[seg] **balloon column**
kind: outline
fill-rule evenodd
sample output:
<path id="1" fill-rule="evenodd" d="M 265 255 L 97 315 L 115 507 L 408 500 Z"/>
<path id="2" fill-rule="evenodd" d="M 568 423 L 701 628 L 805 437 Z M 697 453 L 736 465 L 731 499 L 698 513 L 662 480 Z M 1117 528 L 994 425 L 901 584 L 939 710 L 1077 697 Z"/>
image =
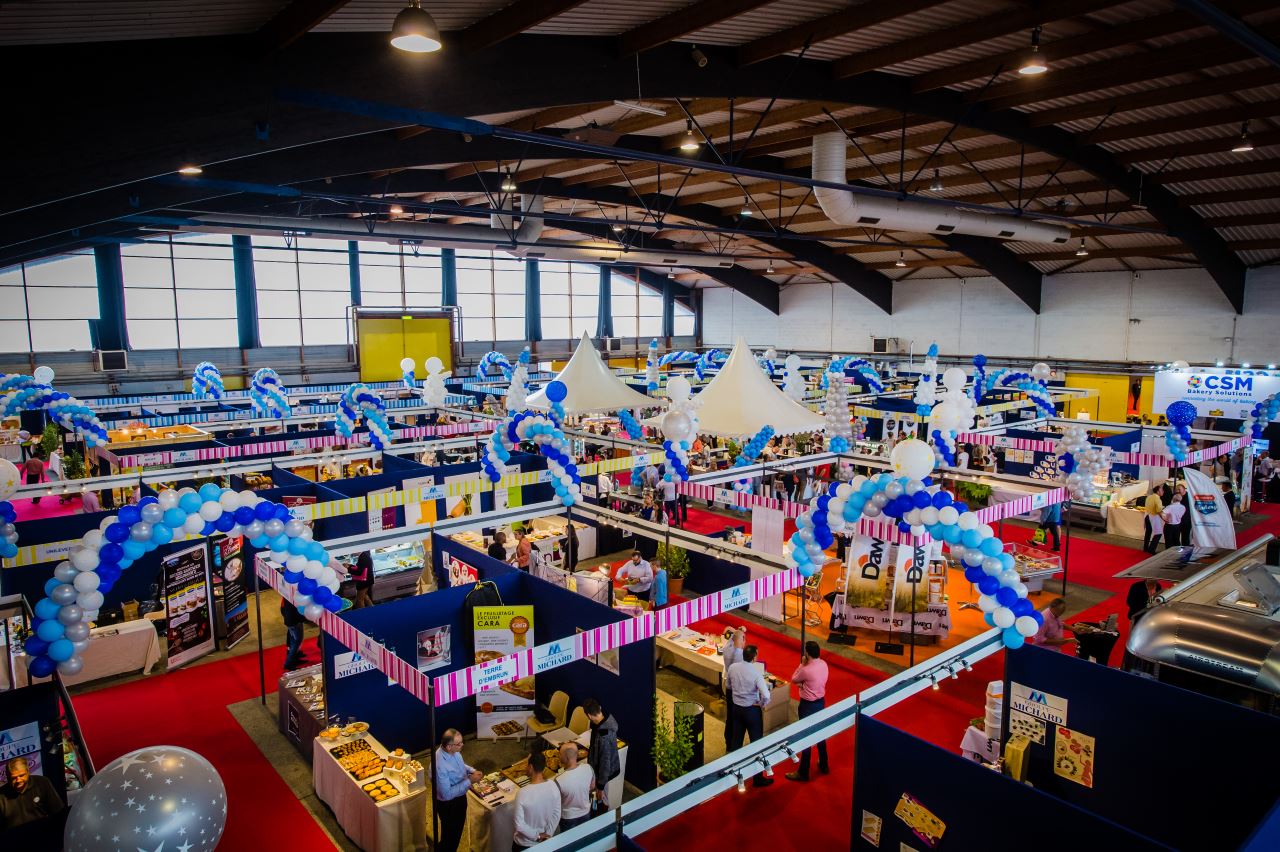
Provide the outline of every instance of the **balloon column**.
<path id="1" fill-rule="evenodd" d="M 783 392 L 790 398 L 799 403 L 803 403 L 806 389 L 805 380 L 800 371 L 801 361 L 799 355 L 791 354 L 786 359 L 784 363 L 784 369 Z"/>
<path id="2" fill-rule="evenodd" d="M 697 435 L 699 422 L 691 395 L 691 385 L 683 376 L 675 376 L 668 382 L 667 393 L 671 404 L 661 423 L 664 436 L 663 448 L 668 462 L 664 480 L 682 482 L 689 480 L 688 453 Z"/>
<path id="3" fill-rule="evenodd" d="M 630 439 L 640 441 L 644 439 L 643 427 L 632 412 L 624 409 L 617 412 L 620 425 Z"/>
<path id="4" fill-rule="evenodd" d="M 929 348 L 923 363 L 921 375 L 918 381 L 914 399 L 917 407 L 916 412 L 918 416 L 927 417 L 938 400 L 937 391 L 937 364 L 938 346 L 934 342 Z"/>
<path id="5" fill-rule="evenodd" d="M 417 388 L 417 384 L 415 374 L 415 362 L 413 358 L 409 357 L 405 357 L 400 362 L 400 367 L 402 371 L 402 380 L 404 387 L 411 389 Z"/>
<path id="6" fill-rule="evenodd" d="M 658 390 L 660 382 L 659 368 L 658 343 L 656 339 L 651 339 L 648 347 L 648 351 L 646 363 L 646 379 L 647 389 L 650 394 L 654 393 Z"/>
<path id="7" fill-rule="evenodd" d="M 867 360 L 850 356 L 834 359 L 823 377 L 823 388 L 827 386 L 829 373 L 838 371 L 842 376 L 847 368 L 856 369 L 861 378 L 861 382 L 869 387 L 873 393 L 884 393 L 884 386 L 879 374 Z"/>
<path id="8" fill-rule="evenodd" d="M 216 769 L 198 753 L 176 746 L 156 745 L 132 751 L 103 766 L 79 792 L 67 816 L 62 848 L 68 852 L 97 852 L 122 846 L 183 852 L 212 852 L 218 845 L 227 819 L 227 799 L 225 787 Z"/>
<path id="9" fill-rule="evenodd" d="M 694 363 L 699 357 L 696 352 L 682 350 L 665 353 L 659 359 L 659 367 L 663 367 L 674 364 Z"/>
<path id="10" fill-rule="evenodd" d="M 289 417 L 291 412 L 286 391 L 276 371 L 270 368 L 261 368 L 255 372 L 252 378 L 250 390 L 250 397 L 255 410 L 264 417 Z"/>
<path id="11" fill-rule="evenodd" d="M 1189 444 L 1192 439 L 1189 427 L 1196 417 L 1197 413 L 1194 404 L 1184 400 L 1171 403 L 1166 410 L 1166 417 L 1170 425 L 1165 434 L 1165 440 L 1169 455 L 1180 464 L 1186 460 L 1189 452 Z"/>
<path id="12" fill-rule="evenodd" d="M 223 380 L 217 366 L 210 362 L 202 361 L 196 367 L 193 374 L 192 386 L 195 397 L 201 400 L 207 398 L 218 400 L 223 398 L 225 391 Z"/>
<path id="13" fill-rule="evenodd" d="M 1093 481 L 1095 475 L 1111 468 L 1115 456 L 1111 448 L 1090 445 L 1086 428 L 1079 425 L 1069 425 L 1064 431 L 1055 448 L 1060 470 L 1066 475 L 1065 483 L 1073 500 L 1088 500 L 1095 492 Z"/>
<path id="14" fill-rule="evenodd" d="M 848 388 L 843 372 L 827 372 L 827 391 L 823 411 L 826 422 L 825 430 L 828 450 L 835 453 L 846 453 L 852 448 L 852 431 L 848 407 Z"/>
<path id="15" fill-rule="evenodd" d="M 423 388 L 423 394 L 424 402 L 429 406 L 440 407 L 444 406 L 447 393 L 445 380 L 451 376 L 451 372 L 443 371 L 443 361 L 434 355 L 426 360 L 424 365 L 427 372 L 427 377 L 424 381 Z"/>
<path id="16" fill-rule="evenodd" d="M 127 505 L 82 537 L 65 562 L 59 562 L 45 588 L 46 597 L 35 605 L 34 635 L 27 639 L 25 649 L 33 658 L 28 669 L 33 677 L 48 677 L 55 669 L 70 676 L 83 668 L 81 653 L 88 647 L 89 623 L 96 619 L 105 595 L 128 567 L 149 552 L 183 535 L 209 535 L 217 531 L 231 536 L 244 535 L 256 549 L 270 549 L 269 558 L 284 566 L 284 580 L 293 587 L 295 605 L 309 619 L 317 622 L 326 610 L 337 612 L 344 602 L 336 593 L 340 582 L 323 545 L 313 540 L 311 527 L 291 515 L 288 507 L 264 500 L 249 489 L 238 493 L 208 482 L 200 488 L 166 489 L 157 496 L 144 497 L 138 505 Z"/>
<path id="17" fill-rule="evenodd" d="M 762 453 L 769 440 L 773 437 L 775 430 L 772 426 L 766 425 L 742 447 L 734 462 L 733 467 L 745 467 L 753 464 L 755 459 Z M 733 486 L 737 491 L 748 491 L 750 487 L 750 481 L 746 479 L 734 481 Z"/>
<path id="18" fill-rule="evenodd" d="M 776 368 L 775 362 L 777 357 L 776 349 L 769 347 L 758 361 L 766 376 L 771 378 Z"/>
<path id="19" fill-rule="evenodd" d="M 499 368 L 505 379 L 510 380 L 513 371 L 513 367 L 508 359 L 503 353 L 496 351 L 491 351 L 482 356 L 477 369 L 476 376 L 482 378 L 486 377 L 490 368 L 495 367 Z"/>
<path id="20" fill-rule="evenodd" d="M 1250 434 L 1253 439 L 1258 439 L 1262 438 L 1266 426 L 1280 415 L 1280 392 L 1269 396 L 1254 405 L 1250 412 L 1249 421 L 1241 425 L 1241 432 Z"/>
<path id="21" fill-rule="evenodd" d="M 965 504 L 954 502 L 946 491 L 931 491 L 928 479 L 935 465 L 934 454 L 925 442 L 910 438 L 897 444 L 891 454 L 892 472 L 870 478 L 859 476 L 849 483 L 831 483 L 826 493 L 813 499 L 808 510 L 797 519 L 797 530 L 790 540 L 789 562 L 805 577 L 812 576 L 826 560 L 825 550 L 834 543 L 834 533 L 855 529 L 862 518 L 886 517 L 899 519 L 899 530 L 944 541 L 965 567 L 965 577 L 981 591 L 978 603 L 988 624 L 1000 628 L 1006 648 L 1016 649 L 1037 632 L 1043 620 L 1027 597 L 1028 591 L 1014 568 L 1014 561 L 989 525 L 981 523 Z"/>
<path id="22" fill-rule="evenodd" d="M 700 382 L 705 380 L 707 371 L 713 366 L 724 361 L 726 357 L 722 351 L 718 349 L 711 349 L 700 356 L 696 362 L 694 368 L 697 379 Z"/>
<path id="23" fill-rule="evenodd" d="M 1002 368 L 991 373 L 985 372 L 986 356 L 977 354 L 973 360 L 974 368 L 974 379 L 970 394 L 975 404 L 980 404 L 984 397 L 998 388 L 1013 388 L 1026 394 L 1035 404 L 1044 416 L 1052 417 L 1057 414 L 1046 383 L 1051 375 L 1051 368 L 1045 363 L 1036 363 L 1030 373 L 1014 371 Z"/>
<path id="24" fill-rule="evenodd" d="M 76 398 L 64 392 L 55 391 L 50 385 L 54 377 L 54 370 L 45 366 L 35 369 L 33 376 L 18 374 L 0 374 L 0 390 L 3 394 L 0 415 L 10 417 L 27 410 L 45 410 L 57 424 L 77 435 L 90 447 L 103 446 L 109 443 L 109 437 L 105 426 L 89 407 Z"/>
<path id="25" fill-rule="evenodd" d="M 525 347 L 522 351 L 512 372 L 509 386 L 505 401 L 505 408 L 510 413 L 525 410 L 529 387 L 528 368 L 531 362 L 530 348 Z"/>
<path id="26" fill-rule="evenodd" d="M 972 428 L 976 417 L 976 404 L 965 390 L 967 376 L 962 369 L 955 367 L 946 370 L 943 375 L 944 392 L 940 396 L 941 401 L 932 407 L 929 417 L 929 433 L 933 440 L 937 461 L 947 466 L 955 465 L 956 439 L 958 433 Z"/>
<path id="27" fill-rule="evenodd" d="M 362 416 L 369 431 L 371 446 L 377 450 L 386 450 L 391 446 L 393 439 L 393 432 L 387 420 L 385 403 L 380 397 L 363 383 L 354 383 L 345 390 L 339 401 L 335 417 L 335 427 L 338 434 L 345 438 L 350 438 L 354 432 L 356 420 Z"/>
<path id="28" fill-rule="evenodd" d="M 580 474 L 568 450 L 571 444 L 562 431 L 563 409 L 561 404 L 567 395 L 567 387 L 557 379 L 546 386 L 546 395 L 551 404 L 550 416 L 528 411 L 511 414 L 499 424 L 486 443 L 481 461 L 483 471 L 494 484 L 502 479 L 503 467 L 510 459 L 512 451 L 523 441 L 533 442 L 547 459 L 553 487 L 557 496 L 566 507 L 580 502 Z"/>
<path id="29" fill-rule="evenodd" d="M 12 558 L 17 555 L 18 549 L 17 544 L 18 536 L 15 525 L 17 518 L 16 511 L 10 500 L 17 490 L 21 482 L 21 476 L 16 466 L 8 459 L 0 459 L 0 540 L 0 558 Z"/>

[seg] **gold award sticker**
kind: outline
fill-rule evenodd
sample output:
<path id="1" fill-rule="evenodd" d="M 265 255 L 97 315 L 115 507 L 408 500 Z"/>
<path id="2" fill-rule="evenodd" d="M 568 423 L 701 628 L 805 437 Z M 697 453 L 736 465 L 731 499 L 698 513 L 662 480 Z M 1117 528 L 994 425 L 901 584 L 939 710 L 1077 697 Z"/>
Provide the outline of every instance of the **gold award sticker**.
<path id="1" fill-rule="evenodd" d="M 510 620 L 509 626 L 514 638 L 514 644 L 518 647 L 524 646 L 527 643 L 525 637 L 530 628 L 530 624 L 527 618 L 521 615 L 517 615 Z"/>

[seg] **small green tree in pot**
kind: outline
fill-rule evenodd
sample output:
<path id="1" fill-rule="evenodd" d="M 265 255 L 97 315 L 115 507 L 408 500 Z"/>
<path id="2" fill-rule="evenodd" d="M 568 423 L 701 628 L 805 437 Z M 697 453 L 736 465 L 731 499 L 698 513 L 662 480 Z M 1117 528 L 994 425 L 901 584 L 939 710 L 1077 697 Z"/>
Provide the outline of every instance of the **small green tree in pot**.
<path id="1" fill-rule="evenodd" d="M 694 720 L 692 716 L 675 713 L 673 718 L 669 718 L 664 702 L 655 695 L 654 702 L 654 739 L 651 753 L 658 773 L 659 784 L 673 780 L 686 772 L 688 764 L 694 753 Z"/>
<path id="2" fill-rule="evenodd" d="M 682 594 L 684 580 L 690 572 L 690 564 L 687 551 L 683 548 L 677 546 L 660 543 L 657 549 L 656 555 L 662 566 L 667 571 L 668 579 L 668 594 Z"/>
<path id="3" fill-rule="evenodd" d="M 53 451 L 58 448 L 61 442 L 61 432 L 59 427 L 54 423 L 51 422 L 46 424 L 42 433 L 39 444 L 44 454 L 46 461 Z"/>
<path id="4" fill-rule="evenodd" d="M 990 486 L 962 481 L 956 483 L 956 498 L 971 507 L 986 506 L 990 498 L 992 491 Z"/>

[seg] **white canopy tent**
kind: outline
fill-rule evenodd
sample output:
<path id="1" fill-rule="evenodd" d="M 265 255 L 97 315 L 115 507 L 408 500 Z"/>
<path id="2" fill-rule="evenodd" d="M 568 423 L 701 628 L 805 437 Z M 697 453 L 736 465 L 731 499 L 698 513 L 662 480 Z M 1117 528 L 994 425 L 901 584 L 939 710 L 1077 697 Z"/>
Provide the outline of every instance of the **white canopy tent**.
<path id="1" fill-rule="evenodd" d="M 589 335 L 584 333 L 572 357 L 556 378 L 565 384 L 568 393 L 562 404 L 566 414 L 615 412 L 624 409 L 652 407 L 661 404 L 660 400 L 653 399 L 627 385 L 604 362 Z M 532 409 L 547 410 L 551 407 L 544 388 L 528 396 L 527 407 Z"/>
<path id="2" fill-rule="evenodd" d="M 765 375 L 743 339 L 739 337 L 730 356 L 707 387 L 693 397 L 699 420 L 698 433 L 733 438 L 754 436 L 766 425 L 772 426 L 778 436 L 823 430 L 825 426 L 825 418 L 790 399 Z M 658 425 L 660 419 L 654 418 L 650 423 Z"/>

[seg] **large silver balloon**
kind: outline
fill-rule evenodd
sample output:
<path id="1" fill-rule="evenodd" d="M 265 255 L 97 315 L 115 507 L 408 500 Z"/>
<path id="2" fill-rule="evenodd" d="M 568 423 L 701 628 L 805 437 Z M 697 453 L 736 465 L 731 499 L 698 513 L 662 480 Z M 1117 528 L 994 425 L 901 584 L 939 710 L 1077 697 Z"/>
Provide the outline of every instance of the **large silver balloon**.
<path id="1" fill-rule="evenodd" d="M 68 562 L 63 561 L 54 569 L 54 577 L 64 584 L 72 584 L 80 573 Z"/>
<path id="2" fill-rule="evenodd" d="M 141 509 L 141 519 L 151 524 L 159 523 L 162 520 L 164 511 L 158 504 L 153 504 L 149 503 Z"/>
<path id="3" fill-rule="evenodd" d="M 64 626 L 64 636 L 70 641 L 74 643 L 88 639 L 90 632 L 90 626 L 82 620 L 75 623 Z"/>
<path id="4" fill-rule="evenodd" d="M 63 606 L 75 603 L 77 596 L 76 589 L 71 585 L 64 583 L 55 587 L 48 597 L 60 606 Z"/>
<path id="5" fill-rule="evenodd" d="M 64 849 L 75 852 L 117 848 L 195 852 L 214 850 L 225 826 L 227 810 L 226 792 L 218 773 L 208 761 L 193 751 L 173 746 L 153 746 L 128 753 L 105 766 L 90 780 L 71 807 L 64 834 Z"/>

